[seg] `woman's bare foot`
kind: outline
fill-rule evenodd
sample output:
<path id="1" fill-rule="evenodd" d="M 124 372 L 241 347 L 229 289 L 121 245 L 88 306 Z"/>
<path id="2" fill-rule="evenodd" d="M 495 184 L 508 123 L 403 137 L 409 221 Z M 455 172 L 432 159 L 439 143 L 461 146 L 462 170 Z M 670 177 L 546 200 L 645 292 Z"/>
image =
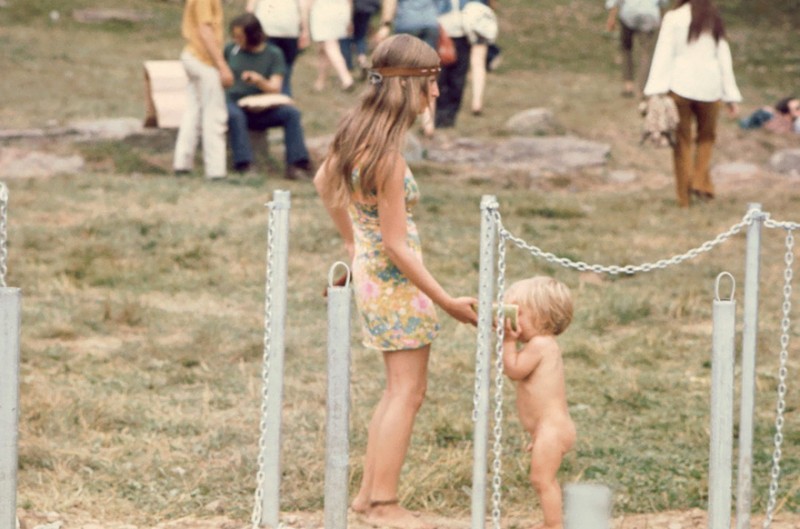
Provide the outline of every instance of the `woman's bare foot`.
<path id="1" fill-rule="evenodd" d="M 368 498 L 363 498 L 358 496 L 353 499 L 350 505 L 351 510 L 356 513 L 361 514 L 366 514 L 370 507 L 370 502 Z"/>
<path id="2" fill-rule="evenodd" d="M 371 502 L 369 511 L 364 518 L 365 521 L 376 527 L 402 529 L 433 529 L 433 526 L 426 523 L 416 514 L 399 505 L 397 500 L 390 500 L 386 501 L 375 501 Z"/>

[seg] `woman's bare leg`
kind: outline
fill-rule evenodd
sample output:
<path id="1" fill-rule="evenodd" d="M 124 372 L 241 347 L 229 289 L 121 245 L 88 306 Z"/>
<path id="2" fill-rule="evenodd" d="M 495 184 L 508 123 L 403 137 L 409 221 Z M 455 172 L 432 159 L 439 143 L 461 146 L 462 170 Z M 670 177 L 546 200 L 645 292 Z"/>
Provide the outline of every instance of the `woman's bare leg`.
<path id="1" fill-rule="evenodd" d="M 337 40 L 324 41 L 323 47 L 328 60 L 336 72 L 340 80 L 342 89 L 348 89 L 353 85 L 354 81 L 348 69 L 339 44 Z"/>
<path id="2" fill-rule="evenodd" d="M 470 70 L 472 85 L 472 102 L 471 109 L 474 114 L 479 114 L 482 112 L 485 87 L 487 75 L 486 66 L 486 61 L 488 50 L 488 44 L 484 43 L 471 45 L 470 58 Z"/>
<path id="3" fill-rule="evenodd" d="M 361 489 L 353 503 L 362 506 L 367 502 L 370 506 L 367 517 L 371 523 L 389 527 L 425 528 L 425 524 L 411 512 L 397 504 L 399 479 L 409 445 L 415 418 L 424 398 L 427 386 L 427 368 L 430 348 L 427 346 L 419 349 L 384 353 L 384 360 L 386 371 L 386 389 L 377 407 L 370 424 L 366 459 Z"/>
<path id="4" fill-rule="evenodd" d="M 320 43 L 317 50 L 317 76 L 313 87 L 316 92 L 320 92 L 324 90 L 327 84 L 329 60 L 325 51 L 324 44 Z"/>

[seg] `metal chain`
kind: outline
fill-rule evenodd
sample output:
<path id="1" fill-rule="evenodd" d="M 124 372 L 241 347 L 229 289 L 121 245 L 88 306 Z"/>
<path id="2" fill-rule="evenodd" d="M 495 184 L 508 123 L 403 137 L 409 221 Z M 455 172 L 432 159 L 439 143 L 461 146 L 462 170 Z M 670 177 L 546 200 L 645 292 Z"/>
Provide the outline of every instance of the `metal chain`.
<path id="1" fill-rule="evenodd" d="M 273 201 L 266 204 L 269 209 L 267 239 L 267 264 L 265 288 L 264 335 L 263 341 L 262 385 L 262 400 L 260 412 L 260 436 L 258 446 L 258 469 L 256 479 L 255 504 L 251 520 L 253 529 L 257 529 L 260 525 L 262 514 L 263 486 L 265 466 L 264 454 L 266 441 L 269 378 L 270 366 L 271 332 L 273 285 L 274 235 L 275 209 Z"/>
<path id="2" fill-rule="evenodd" d="M 7 246 L 7 210 L 9 198 L 8 187 L 2 182 L 0 182 L 0 287 L 6 288 L 7 260 L 8 255 Z"/>
<path id="3" fill-rule="evenodd" d="M 794 257 L 793 252 L 794 240 L 792 230 L 788 230 L 785 243 L 786 245 L 783 296 L 780 346 L 780 365 L 778 373 L 778 382 L 776 412 L 774 444 L 774 450 L 772 460 L 771 478 L 766 515 L 763 525 L 763 529 L 769 529 L 771 525 L 777 500 L 778 482 L 780 474 L 781 450 L 783 439 L 784 411 L 786 406 L 785 399 L 787 389 L 786 385 L 788 357 L 792 284 L 793 273 L 792 268 Z"/>
<path id="4" fill-rule="evenodd" d="M 800 230 L 800 223 L 781 221 L 775 221 L 770 219 L 768 213 L 765 214 L 764 226 L 770 228 L 776 228 L 783 229 L 791 231 L 796 230 Z"/>
<path id="5" fill-rule="evenodd" d="M 503 388 L 504 379 L 503 360 L 503 348 L 505 329 L 505 312 L 503 308 L 503 301 L 505 288 L 506 248 L 506 240 L 501 237 L 498 242 L 498 268 L 497 287 L 496 338 L 495 351 L 496 355 L 495 374 L 495 405 L 493 435 L 494 433 L 493 452 L 494 457 L 492 467 L 493 472 L 492 485 L 492 521 L 494 529 L 500 529 L 502 476 L 501 469 L 502 456 Z"/>
<path id="6" fill-rule="evenodd" d="M 639 272 L 648 272 L 658 269 L 663 269 L 696 257 L 701 253 L 709 251 L 741 231 L 745 227 L 752 223 L 756 217 L 763 214 L 756 210 L 749 210 L 742 220 L 715 238 L 705 242 L 699 246 L 691 249 L 683 254 L 675 255 L 668 259 L 662 259 L 653 263 L 645 263 L 638 265 L 627 265 L 623 266 L 613 265 L 588 264 L 581 261 L 576 261 L 547 252 L 516 237 L 507 230 L 502 224 L 500 212 L 495 209 L 494 213 L 500 236 L 511 241 L 518 247 L 531 253 L 534 257 L 541 258 L 553 264 L 582 271 L 589 271 L 597 273 L 606 273 L 614 275 L 622 273 L 627 274 L 633 274 Z"/>

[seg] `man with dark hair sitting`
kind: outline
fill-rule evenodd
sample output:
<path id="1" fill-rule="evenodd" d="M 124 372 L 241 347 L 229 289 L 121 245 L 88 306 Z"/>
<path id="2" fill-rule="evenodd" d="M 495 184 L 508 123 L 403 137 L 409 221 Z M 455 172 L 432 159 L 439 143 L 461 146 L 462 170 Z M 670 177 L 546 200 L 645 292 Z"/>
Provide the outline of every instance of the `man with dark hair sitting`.
<path id="1" fill-rule="evenodd" d="M 224 56 L 234 75 L 234 84 L 226 90 L 228 113 L 228 129 L 235 171 L 248 172 L 253 160 L 253 154 L 247 129 L 260 130 L 282 126 L 284 134 L 286 166 L 285 177 L 292 180 L 312 180 L 313 168 L 305 143 L 300 111 L 287 98 L 279 96 L 286 68 L 281 50 L 269 43 L 257 17 L 249 12 L 234 18 L 230 25 L 232 42 L 225 46 Z M 279 104 L 257 108 L 240 106 L 240 100 L 262 94 L 275 94 Z"/>

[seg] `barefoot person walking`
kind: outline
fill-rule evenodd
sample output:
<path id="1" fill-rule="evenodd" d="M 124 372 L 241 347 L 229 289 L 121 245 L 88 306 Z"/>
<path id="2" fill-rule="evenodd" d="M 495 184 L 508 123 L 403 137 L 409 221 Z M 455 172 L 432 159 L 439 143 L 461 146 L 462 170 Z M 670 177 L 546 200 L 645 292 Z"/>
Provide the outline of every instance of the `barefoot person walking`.
<path id="1" fill-rule="evenodd" d="M 345 117 L 339 127 L 328 153 L 315 178 L 315 185 L 334 223 L 342 237 L 352 264 L 354 292 L 363 327 L 363 343 L 368 348 L 382 351 L 387 385 L 371 419 L 361 486 L 350 506 L 376 526 L 421 529 L 429 526 L 420 518 L 398 504 L 399 477 L 409 445 L 414 422 L 425 395 L 430 347 L 439 330 L 435 304 L 460 322 L 476 324 L 477 316 L 471 307 L 474 297 L 451 297 L 423 264 L 419 236 L 410 209 L 420 198 L 419 188 L 401 154 L 407 131 L 438 95 L 436 76 L 440 68 L 437 51 L 416 37 L 401 33 L 384 40 L 374 51 L 369 85 L 356 108 Z"/>

